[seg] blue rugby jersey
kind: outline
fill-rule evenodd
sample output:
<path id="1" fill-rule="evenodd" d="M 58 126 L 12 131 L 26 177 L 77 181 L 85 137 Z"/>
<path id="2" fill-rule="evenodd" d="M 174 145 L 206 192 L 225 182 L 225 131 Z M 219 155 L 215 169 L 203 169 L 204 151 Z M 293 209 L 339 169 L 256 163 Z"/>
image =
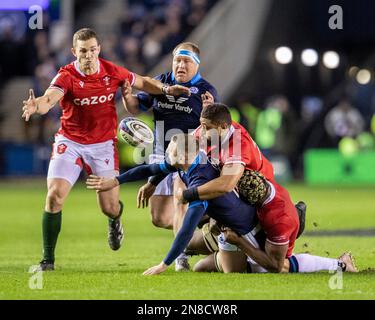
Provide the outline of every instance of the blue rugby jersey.
<path id="1" fill-rule="evenodd" d="M 238 194 L 231 192 L 220 197 L 206 201 L 199 200 L 190 203 L 181 228 L 177 234 L 169 252 L 163 261 L 169 265 L 181 254 L 188 244 L 197 226 L 204 214 L 206 214 L 220 223 L 242 235 L 249 233 L 258 223 L 256 209 L 239 198 Z M 214 168 L 208 161 L 207 157 L 204 153 L 200 152 L 186 173 L 179 172 L 181 177 L 188 188 L 198 187 L 216 178 L 220 175 L 220 171 Z"/>
<path id="2" fill-rule="evenodd" d="M 233 191 L 211 200 L 205 201 L 201 200 L 195 201 L 190 203 L 181 228 L 177 234 L 171 248 L 164 261 L 167 265 L 171 264 L 186 247 L 191 239 L 196 228 L 204 214 L 206 214 L 213 218 L 221 224 L 228 227 L 242 235 L 249 233 L 258 224 L 256 209 L 244 201 L 240 199 L 237 193 Z M 186 172 L 179 170 L 178 171 L 180 176 L 188 188 L 193 188 L 204 184 L 220 176 L 220 171 L 212 166 L 205 153 L 199 152 L 193 163 Z M 176 172 L 177 169 L 165 162 L 157 164 L 142 165 L 129 170 L 117 177 L 116 177 L 120 184 L 128 182 L 140 180 L 156 174 Z"/>
<path id="3" fill-rule="evenodd" d="M 201 95 L 208 91 L 213 95 L 215 102 L 218 100 L 217 92 L 215 88 L 198 73 L 194 76 L 192 80 L 186 83 L 177 83 L 172 72 L 168 72 L 160 75 L 154 78 L 164 83 L 170 85 L 180 84 L 190 88 L 191 93 L 190 97 L 186 95 L 177 96 L 167 95 L 151 95 L 147 93 L 141 92 L 137 94 L 139 105 L 141 110 L 146 111 L 152 108 L 154 116 L 155 132 L 154 153 L 159 154 L 164 154 L 172 135 L 178 133 L 188 133 L 197 128 L 200 124 L 200 116 L 202 109 L 202 102 Z M 171 133 L 166 137 L 167 132 L 172 129 L 178 129 L 182 131 Z"/>
<path id="4" fill-rule="evenodd" d="M 207 208 L 205 213 L 222 224 L 243 235 L 251 231 L 256 225 L 258 221 L 255 208 L 240 198 L 237 192 L 233 191 L 221 196 L 207 201 Z M 213 167 L 203 152 L 200 152 L 194 162 L 186 173 L 180 171 L 180 176 L 188 188 L 192 188 L 200 186 L 220 176 L 220 170 Z"/>

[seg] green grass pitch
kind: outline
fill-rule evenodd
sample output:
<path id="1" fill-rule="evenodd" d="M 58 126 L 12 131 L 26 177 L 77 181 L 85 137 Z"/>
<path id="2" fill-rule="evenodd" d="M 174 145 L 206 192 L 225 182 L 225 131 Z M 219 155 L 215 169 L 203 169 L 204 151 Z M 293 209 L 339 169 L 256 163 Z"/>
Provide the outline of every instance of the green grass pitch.
<path id="1" fill-rule="evenodd" d="M 41 215 L 44 203 L 46 187 L 44 181 L 33 181 L 28 183 L 0 183 L 0 299 L 375 299 L 375 237 L 333 236 L 320 237 L 302 236 L 297 242 L 295 252 L 309 252 L 313 254 L 335 257 L 350 249 L 356 258 L 357 265 L 362 271 L 358 274 L 343 274 L 342 283 L 343 289 L 332 290 L 328 284 L 333 275 L 328 273 L 308 274 L 217 274 L 177 273 L 171 268 L 162 275 L 150 277 L 142 276 L 142 272 L 147 268 L 160 262 L 167 252 L 173 239 L 172 232 L 152 227 L 148 210 L 136 209 L 135 198 L 138 185 L 132 184 L 122 187 L 121 197 L 125 204 L 124 222 L 126 230 L 126 237 L 122 247 L 117 253 L 110 250 L 107 243 L 107 219 L 100 213 L 96 204 L 95 193 L 79 185 L 74 188 L 64 207 L 62 228 L 57 247 L 56 272 L 43 273 L 43 289 L 29 289 L 29 267 L 39 261 L 41 256 Z M 303 185 L 289 185 L 293 201 L 304 199 L 308 205 L 306 231 L 375 228 L 375 189 L 371 188 L 307 187 Z"/>

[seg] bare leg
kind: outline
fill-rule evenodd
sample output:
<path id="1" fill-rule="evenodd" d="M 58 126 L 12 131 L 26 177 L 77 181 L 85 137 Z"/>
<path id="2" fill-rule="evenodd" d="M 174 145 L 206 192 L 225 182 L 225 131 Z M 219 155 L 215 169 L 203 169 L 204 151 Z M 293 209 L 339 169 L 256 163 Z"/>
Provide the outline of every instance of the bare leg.
<path id="1" fill-rule="evenodd" d="M 172 229 L 173 227 L 174 206 L 173 203 L 173 196 L 155 195 L 150 198 L 150 203 L 152 223 L 157 227 L 168 229 Z"/>
<path id="2" fill-rule="evenodd" d="M 215 262 L 215 255 L 213 254 L 211 254 L 198 261 L 194 266 L 193 271 L 196 272 L 218 272 Z"/>
<path id="3" fill-rule="evenodd" d="M 120 212 L 119 196 L 119 192 L 120 188 L 116 186 L 116 188 L 103 192 L 97 192 L 97 200 L 100 207 L 103 213 L 104 214 L 110 218 L 114 219 L 117 218 Z"/>
<path id="4" fill-rule="evenodd" d="M 247 257 L 243 252 L 239 251 L 226 251 L 219 249 L 218 258 L 222 267 L 224 273 L 231 273 L 233 272 L 246 273 L 247 269 Z"/>
<path id="5" fill-rule="evenodd" d="M 62 210 L 63 204 L 70 191 L 72 187 L 70 183 L 66 180 L 61 178 L 52 178 L 47 180 L 47 186 L 48 190 L 46 198 L 45 211 L 51 213 L 57 213 Z"/>

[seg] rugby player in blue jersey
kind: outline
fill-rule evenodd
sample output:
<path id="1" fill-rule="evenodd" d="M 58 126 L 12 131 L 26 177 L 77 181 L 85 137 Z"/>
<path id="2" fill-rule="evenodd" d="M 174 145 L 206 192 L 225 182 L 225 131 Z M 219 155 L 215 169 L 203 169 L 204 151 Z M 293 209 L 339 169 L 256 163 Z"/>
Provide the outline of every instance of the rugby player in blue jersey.
<path id="1" fill-rule="evenodd" d="M 177 172 L 188 188 L 193 188 L 202 185 L 218 177 L 221 173 L 209 162 L 205 153 L 199 151 L 199 143 L 194 136 L 185 134 L 174 135 L 167 149 L 169 161 L 158 164 L 142 165 L 128 171 L 115 178 L 104 178 L 91 175 L 87 181 L 88 188 L 106 192 L 122 183 L 144 179 L 155 174 Z M 245 237 L 255 247 L 259 247 L 256 231 L 258 222 L 255 208 L 246 202 L 240 199 L 238 194 L 233 191 L 209 201 L 197 201 L 190 203 L 183 221 L 181 229 L 177 234 L 169 253 L 160 264 L 145 271 L 145 275 L 161 273 L 184 251 L 192 237 L 197 226 L 205 214 L 215 219 L 218 223 L 229 227 Z M 220 263 L 224 272 L 238 272 L 246 270 L 246 257 L 242 252 L 227 250 L 226 246 L 232 246 L 221 238 L 219 249 Z"/>
<path id="2" fill-rule="evenodd" d="M 177 97 L 169 95 L 153 95 L 143 92 L 133 95 L 130 84 L 126 83 L 123 92 L 123 99 L 127 109 L 133 115 L 152 109 L 154 117 L 155 129 L 155 139 L 153 153 L 150 157 L 149 163 L 156 163 L 164 161 L 165 151 L 170 139 L 174 134 L 191 132 L 200 125 L 200 115 L 206 101 L 210 104 L 217 101 L 217 90 L 200 75 L 200 50 L 196 44 L 189 42 L 185 42 L 176 46 L 173 53 L 172 71 L 160 75 L 155 78 L 167 85 L 180 84 L 190 89 L 190 96 L 184 95 Z M 150 199 L 150 207 L 152 222 L 155 226 L 168 229 L 172 229 L 177 232 L 187 207 L 175 201 L 173 196 L 178 189 L 184 189 L 183 184 L 175 172 L 166 176 L 156 176 L 152 178 L 139 190 L 137 198 L 138 207 L 147 207 Z M 182 255 L 176 262 L 176 271 L 189 269 L 186 255 Z"/>

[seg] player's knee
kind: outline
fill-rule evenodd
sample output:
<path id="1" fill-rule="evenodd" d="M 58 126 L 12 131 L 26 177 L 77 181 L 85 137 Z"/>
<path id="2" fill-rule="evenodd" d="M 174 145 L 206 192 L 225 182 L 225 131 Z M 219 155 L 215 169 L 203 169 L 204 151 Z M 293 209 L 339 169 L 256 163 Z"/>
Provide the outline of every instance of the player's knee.
<path id="1" fill-rule="evenodd" d="M 154 215 L 152 215 L 152 222 L 154 226 L 161 228 L 170 228 L 171 226 L 171 222 L 164 218 L 160 216 Z"/>
<path id="2" fill-rule="evenodd" d="M 151 208 L 151 217 L 153 225 L 160 228 L 166 228 L 168 229 L 172 227 L 173 223 L 173 221 L 169 221 L 171 220 L 165 217 L 158 211 L 153 208 Z"/>
<path id="3" fill-rule="evenodd" d="M 47 195 L 46 204 L 47 210 L 51 212 L 55 212 L 61 210 L 64 201 L 64 197 L 60 189 L 56 187 L 53 187 L 49 189 Z"/>

